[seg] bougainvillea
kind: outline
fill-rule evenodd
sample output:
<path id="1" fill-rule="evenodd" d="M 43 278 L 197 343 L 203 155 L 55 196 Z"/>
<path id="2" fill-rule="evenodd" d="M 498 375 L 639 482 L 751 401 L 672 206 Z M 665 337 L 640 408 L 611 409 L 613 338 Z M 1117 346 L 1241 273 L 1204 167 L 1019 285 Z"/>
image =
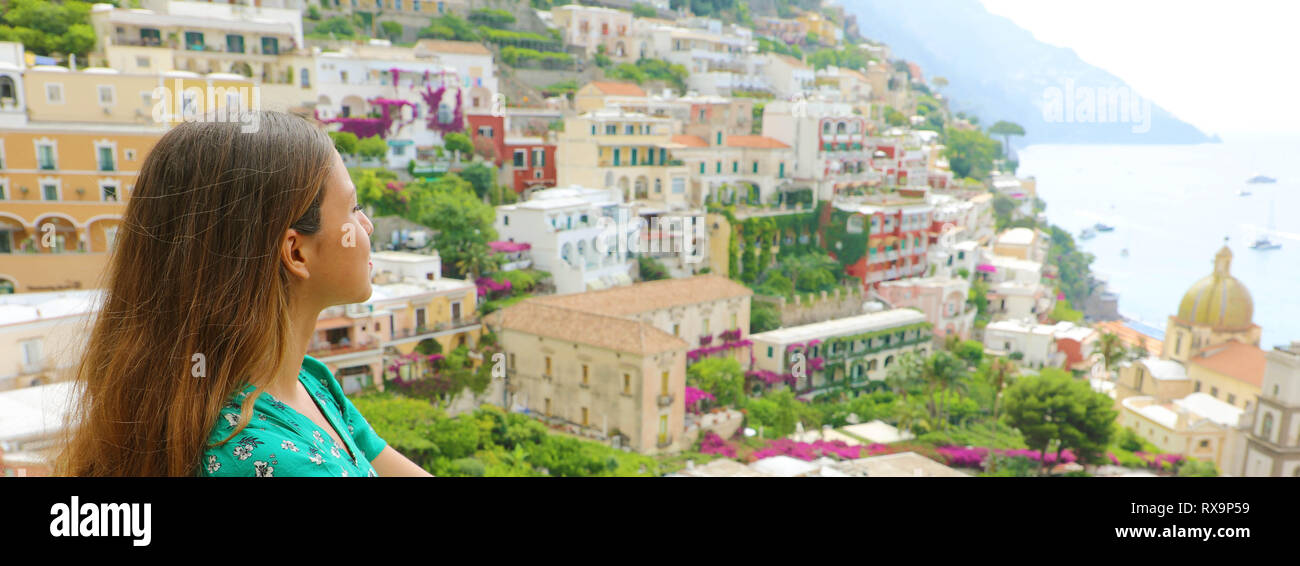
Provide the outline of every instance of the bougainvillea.
<path id="1" fill-rule="evenodd" d="M 737 456 L 736 448 L 714 432 L 710 431 L 705 433 L 705 435 L 701 442 L 700 452 L 704 454 L 714 454 L 732 458 Z"/>
<path id="2" fill-rule="evenodd" d="M 946 465 L 957 467 L 976 468 L 982 468 L 989 452 L 988 448 L 978 447 L 945 446 L 935 449 L 939 454 L 944 457 Z M 1022 457 L 1034 462 L 1040 462 L 1043 457 L 1040 452 L 1026 449 L 997 449 L 992 452 L 1005 457 Z M 1061 453 L 1060 463 L 1071 463 L 1077 460 L 1073 452 L 1067 449 Z M 1046 462 L 1049 466 L 1058 464 L 1056 454 L 1049 452 L 1046 456 Z"/>
<path id="3" fill-rule="evenodd" d="M 756 460 L 783 455 L 806 461 L 810 461 L 823 456 L 832 457 L 843 460 L 861 458 L 865 447 L 859 446 L 851 446 L 840 440 L 829 441 L 819 440 L 811 443 L 799 442 L 783 438 L 771 441 L 767 446 L 753 453 L 753 459 Z"/>
<path id="4" fill-rule="evenodd" d="M 701 410 L 701 404 L 705 401 L 716 401 L 715 396 L 705 391 L 693 387 L 687 386 L 685 389 L 684 405 L 688 411 L 698 414 Z"/>
<path id="5" fill-rule="evenodd" d="M 752 345 L 752 341 L 747 340 L 729 341 L 722 344 L 702 347 L 687 352 L 688 360 L 693 363 L 701 358 L 710 356 L 717 353 L 743 347 L 748 347 Z"/>
<path id="6" fill-rule="evenodd" d="M 452 119 L 448 122 L 444 123 L 439 120 L 439 108 L 448 87 L 442 86 L 435 90 L 431 86 L 427 86 L 425 92 L 421 94 L 429 110 L 426 124 L 429 129 L 444 133 L 459 132 L 464 129 L 462 98 L 460 90 L 456 88 L 456 97 L 455 104 L 452 110 Z"/>
<path id="7" fill-rule="evenodd" d="M 384 139 L 413 122 L 413 117 L 400 123 L 394 128 L 394 116 L 393 107 L 397 108 L 396 116 L 401 117 L 401 108 L 407 106 L 414 107 L 414 103 L 404 100 L 394 99 L 374 98 L 367 102 L 380 108 L 381 116 L 376 118 L 364 117 L 345 117 L 322 119 L 319 115 L 319 111 L 316 112 L 316 119 L 322 123 L 327 124 L 337 123 L 341 125 L 339 131 L 352 133 L 360 139 L 378 136 Z"/>

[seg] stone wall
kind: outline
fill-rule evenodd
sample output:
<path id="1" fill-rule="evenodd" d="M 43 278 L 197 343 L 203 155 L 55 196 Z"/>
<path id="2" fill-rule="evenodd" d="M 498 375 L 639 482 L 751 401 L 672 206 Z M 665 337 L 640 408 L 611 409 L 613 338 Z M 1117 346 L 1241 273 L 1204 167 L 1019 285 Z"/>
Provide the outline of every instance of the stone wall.
<path id="1" fill-rule="evenodd" d="M 831 292 L 823 291 L 814 295 L 804 294 L 795 295 L 792 300 L 780 297 L 754 295 L 753 300 L 766 302 L 775 305 L 780 317 L 782 327 L 796 326 L 863 314 L 863 305 L 867 300 L 858 286 L 851 286 L 837 289 Z"/>

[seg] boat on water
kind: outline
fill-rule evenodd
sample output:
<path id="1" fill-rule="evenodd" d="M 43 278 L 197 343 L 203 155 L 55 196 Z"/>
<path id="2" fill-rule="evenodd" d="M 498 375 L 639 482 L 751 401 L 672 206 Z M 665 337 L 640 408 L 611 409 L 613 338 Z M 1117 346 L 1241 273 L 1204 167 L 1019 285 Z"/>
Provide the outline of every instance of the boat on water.
<path id="1" fill-rule="evenodd" d="M 1113 226 L 1098 222 L 1093 227 L 1099 232 L 1109 232 L 1115 229 Z"/>
<path id="2" fill-rule="evenodd" d="M 1266 183 L 1276 183 L 1276 179 L 1260 174 L 1255 174 L 1245 182 L 1253 184 Z"/>
<path id="3" fill-rule="evenodd" d="M 1252 249 L 1260 251 L 1279 249 L 1282 244 L 1272 241 L 1268 236 L 1269 233 L 1275 231 L 1275 219 L 1274 208 L 1270 206 L 1270 216 L 1269 220 L 1268 231 L 1257 236 L 1254 242 L 1249 247 Z"/>
<path id="4" fill-rule="evenodd" d="M 1096 236 L 1096 232 L 1091 228 L 1084 228 L 1080 234 L 1080 239 L 1090 239 Z"/>
<path id="5" fill-rule="evenodd" d="M 1263 251 L 1277 249 L 1281 248 L 1281 244 L 1270 240 L 1267 235 L 1263 235 L 1255 239 L 1255 242 L 1248 246 L 1252 249 Z"/>
<path id="6" fill-rule="evenodd" d="M 1246 189 L 1242 188 L 1244 189 L 1240 189 L 1235 193 L 1239 196 L 1249 196 L 1253 193 L 1248 189 Z"/>

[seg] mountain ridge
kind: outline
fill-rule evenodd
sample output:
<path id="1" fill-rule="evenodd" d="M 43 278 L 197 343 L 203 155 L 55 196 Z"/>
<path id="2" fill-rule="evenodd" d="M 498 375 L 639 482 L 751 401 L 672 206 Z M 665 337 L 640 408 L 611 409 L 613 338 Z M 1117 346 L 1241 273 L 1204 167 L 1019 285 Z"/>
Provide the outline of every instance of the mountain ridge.
<path id="1" fill-rule="evenodd" d="M 856 17 L 862 35 L 888 44 L 893 57 L 918 63 L 927 77 L 944 76 L 950 83 L 941 90 L 953 110 L 976 114 L 986 126 L 1003 119 L 1023 125 L 1027 136 L 1012 143 L 1022 146 L 1034 143 L 1097 143 L 1164 144 L 1208 143 L 1216 140 L 1138 94 L 1120 78 L 1083 60 L 1070 48 L 1044 43 L 1006 17 L 988 12 L 978 0 L 931 0 L 924 2 L 901 2 L 885 0 L 843 0 L 842 7 Z"/>

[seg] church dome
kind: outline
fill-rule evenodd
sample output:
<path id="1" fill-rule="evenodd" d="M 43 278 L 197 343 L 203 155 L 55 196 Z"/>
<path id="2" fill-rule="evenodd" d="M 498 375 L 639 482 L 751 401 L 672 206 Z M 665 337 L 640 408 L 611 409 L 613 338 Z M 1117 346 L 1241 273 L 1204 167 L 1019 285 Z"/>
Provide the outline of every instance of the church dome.
<path id="1" fill-rule="evenodd" d="M 1214 272 L 1193 284 L 1182 298 L 1178 312 L 1178 318 L 1194 325 L 1215 328 L 1244 328 L 1253 325 L 1253 301 L 1247 288 L 1237 279 L 1231 275 L 1229 270 L 1232 254 L 1226 245 L 1216 254 Z"/>

